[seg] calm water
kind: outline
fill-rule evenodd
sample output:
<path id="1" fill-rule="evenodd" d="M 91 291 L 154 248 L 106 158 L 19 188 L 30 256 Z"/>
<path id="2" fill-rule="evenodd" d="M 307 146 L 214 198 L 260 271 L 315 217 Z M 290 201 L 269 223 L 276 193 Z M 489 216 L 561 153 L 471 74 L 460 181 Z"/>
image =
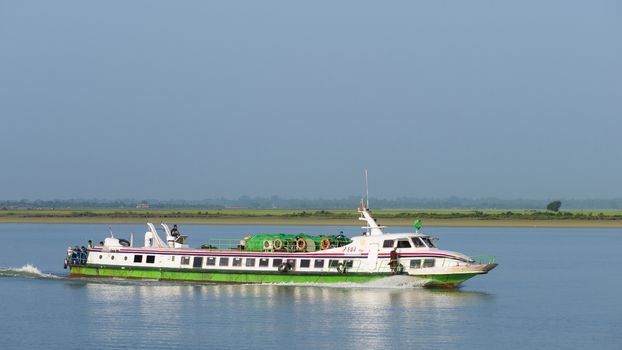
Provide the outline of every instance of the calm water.
<path id="1" fill-rule="evenodd" d="M 0 256 L 0 344 L 5 349 L 127 348 L 172 349 L 215 348 L 254 349 L 268 348 L 343 349 L 537 349 L 622 349 L 622 275 L 618 267 L 622 249 L 622 229 L 540 229 L 427 228 L 426 232 L 440 238 L 439 246 L 473 255 L 494 254 L 501 265 L 489 274 L 471 279 L 458 291 L 411 289 L 379 285 L 352 288 L 317 286 L 251 285 L 208 285 L 65 279 L 62 261 L 67 244 L 84 244 L 89 239 L 100 241 L 108 232 L 107 225 L 64 225 L 0 224 L 0 236 L 5 241 Z M 210 237 L 237 238 L 248 233 L 271 232 L 335 233 L 341 230 L 350 235 L 361 234 L 357 228 L 309 227 L 191 226 L 182 226 L 182 232 L 190 235 L 191 245 L 199 245 Z M 119 236 L 126 237 L 132 230 L 140 240 L 146 228 L 141 225 L 116 225 L 111 228 Z"/>

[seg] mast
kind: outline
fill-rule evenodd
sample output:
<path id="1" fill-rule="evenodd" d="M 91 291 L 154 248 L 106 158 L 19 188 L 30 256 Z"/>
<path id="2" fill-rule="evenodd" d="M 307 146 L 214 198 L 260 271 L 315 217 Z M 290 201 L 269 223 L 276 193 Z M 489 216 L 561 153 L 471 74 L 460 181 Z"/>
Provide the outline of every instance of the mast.
<path id="1" fill-rule="evenodd" d="M 361 199 L 360 208 L 359 206 L 358 211 L 361 215 L 359 218 L 359 220 L 367 222 L 367 226 L 361 228 L 366 229 L 366 235 L 382 235 L 383 233 L 382 229 L 385 226 L 379 226 L 375 220 L 371 215 L 369 211 L 369 203 L 368 186 L 368 182 L 367 169 L 365 169 L 365 193 L 366 199 Z"/>
<path id="2" fill-rule="evenodd" d="M 368 184 L 368 173 L 366 168 L 365 171 L 365 185 L 366 203 L 366 208 L 369 208 L 369 201 Z"/>

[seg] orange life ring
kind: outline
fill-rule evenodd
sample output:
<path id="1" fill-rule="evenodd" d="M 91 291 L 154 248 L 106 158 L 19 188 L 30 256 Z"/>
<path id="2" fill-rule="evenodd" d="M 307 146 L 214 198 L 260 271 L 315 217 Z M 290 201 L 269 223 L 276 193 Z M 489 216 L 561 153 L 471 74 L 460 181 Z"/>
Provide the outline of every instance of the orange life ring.
<path id="1" fill-rule="evenodd" d="M 298 238 L 296 241 L 296 247 L 298 251 L 304 251 L 306 247 L 306 241 L 302 238 Z"/>
<path id="2" fill-rule="evenodd" d="M 323 250 L 325 250 L 329 248 L 330 246 L 330 239 L 325 237 L 320 242 L 320 248 Z"/>
<path id="3" fill-rule="evenodd" d="M 283 243 L 281 239 L 280 238 L 276 238 L 273 242 L 273 246 L 275 250 L 281 250 L 283 247 Z"/>

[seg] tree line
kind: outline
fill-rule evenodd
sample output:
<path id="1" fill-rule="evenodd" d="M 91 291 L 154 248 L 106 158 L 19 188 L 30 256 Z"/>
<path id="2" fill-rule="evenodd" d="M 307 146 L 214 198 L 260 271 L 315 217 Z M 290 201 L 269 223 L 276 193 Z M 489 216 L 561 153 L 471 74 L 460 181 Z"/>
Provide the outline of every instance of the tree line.
<path id="1" fill-rule="evenodd" d="M 196 200 L 119 199 L 115 200 L 97 199 L 32 200 L 0 200 L 0 209 L 26 209 L 41 208 L 45 209 L 54 208 L 60 209 L 87 208 L 114 208 L 129 209 L 134 208 L 141 203 L 147 203 L 150 208 L 195 208 L 214 209 L 237 208 L 262 209 L 352 209 L 358 206 L 361 197 L 351 196 L 346 198 L 336 199 L 308 198 L 285 198 L 277 196 L 267 197 L 258 197 L 242 196 L 234 199 L 228 198 L 220 198 Z M 371 209 L 508 209 L 525 209 L 559 211 L 562 201 L 565 210 L 574 209 L 622 209 L 622 199 L 566 199 L 553 201 L 549 200 L 529 199 L 467 198 L 454 197 L 444 198 L 415 198 L 405 197 L 392 199 L 372 198 L 370 202 Z M 555 209 L 558 201 L 560 205 Z"/>

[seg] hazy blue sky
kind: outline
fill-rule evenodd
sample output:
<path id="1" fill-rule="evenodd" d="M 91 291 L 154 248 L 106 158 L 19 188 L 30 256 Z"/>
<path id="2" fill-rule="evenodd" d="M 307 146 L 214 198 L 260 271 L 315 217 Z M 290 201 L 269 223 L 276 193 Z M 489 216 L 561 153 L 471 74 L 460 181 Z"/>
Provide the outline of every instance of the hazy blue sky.
<path id="1" fill-rule="evenodd" d="M 0 1 L 0 199 L 130 198 L 197 199 L 224 196 L 344 197 L 363 193 L 363 168 L 370 169 L 371 196 L 542 198 L 622 197 L 622 3 L 618 1 L 346 1 Z"/>

